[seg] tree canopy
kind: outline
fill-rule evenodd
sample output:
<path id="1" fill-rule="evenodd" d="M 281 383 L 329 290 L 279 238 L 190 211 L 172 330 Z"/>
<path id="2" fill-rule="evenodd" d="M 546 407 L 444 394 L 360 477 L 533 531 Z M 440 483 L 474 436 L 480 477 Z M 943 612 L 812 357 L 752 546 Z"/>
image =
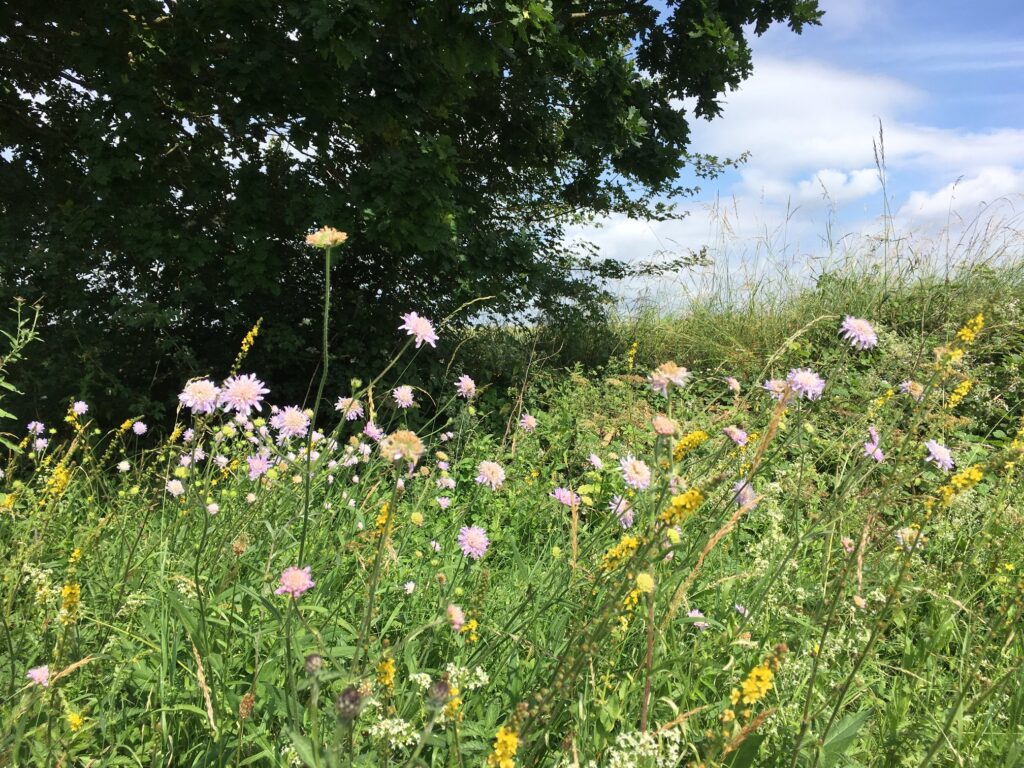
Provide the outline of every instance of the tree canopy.
<path id="1" fill-rule="evenodd" d="M 565 226 L 607 213 L 657 219 L 675 214 L 669 201 L 690 191 L 681 180 L 714 173 L 721 161 L 690 151 L 690 121 L 718 115 L 722 96 L 752 73 L 748 37 L 781 22 L 796 32 L 820 19 L 816 0 L 576 0 L 455 2 L 451 0 L 144 0 L 47 2 L 8 0 L 0 9 L 0 302 L 43 299 L 45 314 L 40 329 L 47 351 L 34 361 L 26 387 L 38 403 L 74 395 L 124 408 L 151 409 L 192 374 L 224 373 L 242 336 L 261 315 L 265 321 L 255 364 L 274 387 L 302 395 L 314 365 L 322 262 L 302 241 L 305 233 L 325 223 L 350 233 L 331 276 L 337 293 L 330 334 L 340 364 L 369 363 L 394 336 L 399 312 L 413 310 L 438 318 L 476 295 L 495 295 L 490 311 L 511 314 L 591 305 L 601 295 L 597 279 L 618 267 L 565 245 Z"/>

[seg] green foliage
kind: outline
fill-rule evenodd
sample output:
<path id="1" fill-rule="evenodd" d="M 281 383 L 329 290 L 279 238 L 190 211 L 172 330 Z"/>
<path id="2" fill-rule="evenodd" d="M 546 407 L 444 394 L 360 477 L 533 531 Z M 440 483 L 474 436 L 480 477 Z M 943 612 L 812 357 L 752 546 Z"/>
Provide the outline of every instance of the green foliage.
<path id="1" fill-rule="evenodd" d="M 142 0 L 50 3 L 16 0 L 0 9 L 5 54 L 0 59 L 0 250 L 0 304 L 17 295 L 46 300 L 45 334 L 63 353 L 39 360 L 24 380 L 36 409 L 73 391 L 110 418 L 121 407 L 163 418 L 183 368 L 194 374 L 224 371 L 224 339 L 240 338 L 261 315 L 265 334 L 255 362 L 278 391 L 299 400 L 316 361 L 313 315 L 323 285 L 317 262 L 301 244 L 303 233 L 326 223 L 351 234 L 334 270 L 337 301 L 330 329 L 338 382 L 385 359 L 394 316 L 413 309 L 439 319 L 468 299 L 489 295 L 489 313 L 595 311 L 603 301 L 600 279 L 629 271 L 564 245 L 564 225 L 609 212 L 657 219 L 676 215 L 663 201 L 691 190 L 678 181 L 690 166 L 698 177 L 713 175 L 726 161 L 690 153 L 689 117 L 677 103 L 692 98 L 698 117 L 717 115 L 719 96 L 751 73 L 748 24 L 759 34 L 778 21 L 798 32 L 821 15 L 812 0 L 747 0 L 725 3 L 680 3 L 661 15 L 653 2 L 408 2 L 404 0 L 295 0 L 259 3 Z"/>
<path id="2" fill-rule="evenodd" d="M 1024 738 L 1024 642 L 1018 630 L 1024 602 L 1021 504 L 1024 428 L 1019 352 L 1024 306 L 986 303 L 1022 277 L 1012 264 L 993 276 L 897 286 L 884 295 L 906 314 L 865 303 L 872 281 L 825 280 L 787 305 L 807 310 L 746 331 L 753 346 L 776 334 L 782 343 L 742 370 L 750 349 L 693 367 L 687 386 L 656 395 L 629 349 L 603 360 L 600 371 L 553 368 L 533 339 L 482 330 L 536 352 L 508 386 L 482 385 L 469 403 L 454 395 L 449 374 L 434 407 L 397 409 L 387 394 L 410 360 L 403 355 L 373 397 L 375 421 L 388 431 L 414 429 L 428 448 L 415 470 L 359 443 L 362 421 L 340 421 L 306 453 L 304 435 L 279 440 L 257 413 L 249 424 L 220 412 L 187 420 L 166 440 L 67 416 L 45 452 L 8 456 L 0 488 L 0 757 L 4 764 L 84 763 L 99 756 L 110 764 L 371 766 L 496 764 L 500 729 L 516 733 L 514 766 L 767 767 L 1011 765 Z M 827 380 L 821 400 L 773 401 L 758 385 L 795 367 L 811 367 Z M 845 311 L 868 317 L 879 334 L 877 348 L 856 351 L 835 332 Z M 295 599 L 276 593 L 284 568 L 308 565 L 316 585 Z M 653 470 L 649 489 L 629 488 L 618 464 L 625 456 L 639 457 Z M 460 528 L 484 527 L 491 543 L 479 561 L 459 552 Z M 926 461 L 928 439 L 948 445 L 957 464 L 951 474 Z M 495 490 L 475 482 L 481 460 L 501 463 L 506 481 Z M 246 460 L 256 451 L 273 457 L 273 470 L 251 480 Z M 635 517 L 628 532 L 610 505 L 616 495 L 628 498 Z M 676 420 L 676 435 L 656 437 L 650 423 L 660 411 Z M 878 429 L 884 461 L 864 455 L 869 426 Z M 708 332 L 708 350 L 739 329 L 724 322 Z M 27 670 L 46 664 L 51 672 L 47 689 L 25 679 Z M 473 375 L 485 360 L 469 354 L 450 363 Z M 675 440 L 698 429 L 709 438 L 673 452 Z M 639 337 L 655 349 L 672 341 L 668 329 Z M 704 499 L 687 515 L 678 499 L 696 488 Z M 748 481 L 757 498 L 737 505 L 736 484 Z M 743 447 L 722 434 L 730 424 L 749 432 Z M 920 401 L 898 389 L 908 378 L 925 387 Z M 534 432 L 516 426 L 524 409 L 539 419 Z M 580 494 L 569 506 L 551 497 L 557 487 Z M 957 333 L 980 310 L 979 334 Z M 462 607 L 466 622 L 453 629 L 449 605 Z M 735 372 L 743 386 L 736 394 L 721 379 Z M 975 383 L 959 402 L 953 396 L 965 378 Z M 670 324 L 688 331 L 685 314 Z"/>

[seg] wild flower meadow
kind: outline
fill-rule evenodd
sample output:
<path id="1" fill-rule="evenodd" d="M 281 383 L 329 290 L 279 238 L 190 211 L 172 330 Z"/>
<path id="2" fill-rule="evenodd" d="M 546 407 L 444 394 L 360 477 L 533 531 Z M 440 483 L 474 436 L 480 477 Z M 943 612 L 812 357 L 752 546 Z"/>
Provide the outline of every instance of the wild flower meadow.
<path id="1" fill-rule="evenodd" d="M 1024 439 L 1017 363 L 1000 357 L 1020 327 L 1016 308 L 982 306 L 931 331 L 850 314 L 841 305 L 795 329 L 786 344 L 747 370 L 688 369 L 668 359 L 642 369 L 632 348 L 599 373 L 571 372 L 525 380 L 508 392 L 493 392 L 468 358 L 447 361 L 449 374 L 432 392 L 401 378 L 411 355 L 435 355 L 446 324 L 411 312 L 395 319 L 396 359 L 370 382 L 353 381 L 347 391 L 325 391 L 330 293 L 324 301 L 324 365 L 315 400 L 283 403 L 246 360 L 260 336 L 256 325 L 229 370 L 182 376 L 177 422 L 161 435 L 135 412 L 115 426 L 94 422 L 86 402 L 70 393 L 64 423 L 20 425 L 0 479 L 2 640 L 0 647 L 0 763 L 5 765 L 666 766 L 1018 765 L 1024 758 L 1024 551 L 1020 505 Z M 325 229 L 309 238 L 329 263 L 345 234 Z"/>

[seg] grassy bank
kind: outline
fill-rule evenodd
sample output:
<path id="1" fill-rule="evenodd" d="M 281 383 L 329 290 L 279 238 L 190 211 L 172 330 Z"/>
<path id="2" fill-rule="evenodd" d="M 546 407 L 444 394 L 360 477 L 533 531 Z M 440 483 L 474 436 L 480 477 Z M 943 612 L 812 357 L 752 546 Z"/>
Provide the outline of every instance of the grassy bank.
<path id="1" fill-rule="evenodd" d="M 478 328 L 462 340 L 438 388 L 393 392 L 410 357 L 435 355 L 430 345 L 407 346 L 384 379 L 329 396 L 357 398 L 362 413 L 333 412 L 310 437 L 306 415 L 267 394 L 257 410 L 192 384 L 172 434 L 158 439 L 136 426 L 146 415 L 126 413 L 121 425 L 97 424 L 70 403 L 65 423 L 19 430 L 0 485 L 0 595 L 4 614 L 0 659 L 0 763 L 12 765 L 201 765 L 660 766 L 1019 765 L 1024 758 L 1024 648 L 1019 631 L 1024 595 L 1024 542 L 1020 539 L 1023 271 L 1007 264 L 952 273 L 836 271 L 807 289 L 708 293 L 675 316 L 649 311 L 601 325 L 514 330 Z M 867 320 L 852 339 L 839 335 L 846 316 Z M 238 381 L 209 384 L 239 396 Z"/>

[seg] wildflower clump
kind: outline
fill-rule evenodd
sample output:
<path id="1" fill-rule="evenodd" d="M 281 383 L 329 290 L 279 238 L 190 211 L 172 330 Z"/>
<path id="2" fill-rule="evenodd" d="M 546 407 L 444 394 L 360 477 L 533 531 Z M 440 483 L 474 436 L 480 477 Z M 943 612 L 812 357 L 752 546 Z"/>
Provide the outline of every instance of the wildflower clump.
<path id="1" fill-rule="evenodd" d="M 639 545 L 640 541 L 638 537 L 629 535 L 624 535 L 617 544 L 612 547 L 604 554 L 601 568 L 606 571 L 611 571 L 633 556 Z"/>
<path id="2" fill-rule="evenodd" d="M 515 756 L 518 749 L 519 739 L 516 731 L 502 725 L 495 736 L 492 753 L 488 756 L 486 765 L 490 768 L 513 768 L 515 764 Z"/>
<path id="3" fill-rule="evenodd" d="M 659 514 L 659 520 L 669 526 L 680 525 L 688 519 L 704 501 L 704 494 L 698 488 L 691 488 L 673 497 L 669 505 Z"/>
<path id="4" fill-rule="evenodd" d="M 376 670 L 377 680 L 380 685 L 389 691 L 393 691 L 396 672 L 396 665 L 394 659 L 390 657 L 386 657 L 377 664 Z"/>
<path id="5" fill-rule="evenodd" d="M 679 439 L 673 449 L 673 459 L 677 462 L 682 460 L 684 456 L 701 445 L 709 439 L 709 435 L 706 431 L 698 429 L 690 432 Z"/>
<path id="6" fill-rule="evenodd" d="M 951 476 L 948 483 L 940 487 L 938 491 L 940 499 L 944 506 L 949 506 L 957 495 L 970 490 L 982 480 L 984 475 L 980 466 L 974 465 L 963 470 Z"/>
<path id="7" fill-rule="evenodd" d="M 965 324 L 957 333 L 957 339 L 962 343 L 966 345 L 970 345 L 976 340 L 977 336 L 984 327 L 984 313 L 980 313 Z"/>

